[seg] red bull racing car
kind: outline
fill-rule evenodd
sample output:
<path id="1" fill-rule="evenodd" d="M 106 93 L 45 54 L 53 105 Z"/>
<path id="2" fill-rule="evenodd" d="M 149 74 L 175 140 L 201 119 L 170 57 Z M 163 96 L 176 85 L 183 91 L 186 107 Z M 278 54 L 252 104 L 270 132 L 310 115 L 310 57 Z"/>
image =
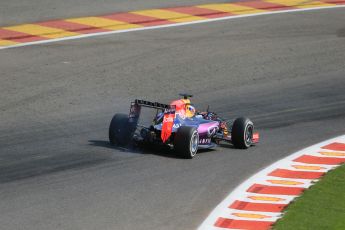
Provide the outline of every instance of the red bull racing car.
<path id="1" fill-rule="evenodd" d="M 196 111 L 189 98 L 193 96 L 186 94 L 179 94 L 184 98 L 172 101 L 170 104 L 166 104 L 136 99 L 131 105 L 129 114 L 115 114 L 112 119 L 109 128 L 109 139 L 111 144 L 119 146 L 125 146 L 132 142 L 136 142 L 170 146 L 181 158 L 193 158 L 197 153 L 198 149 L 207 149 L 216 147 L 221 142 L 225 142 L 233 144 L 236 148 L 245 149 L 259 142 L 259 134 L 254 132 L 254 124 L 250 119 L 243 117 L 238 118 L 234 120 L 227 120 L 220 117 L 215 112 L 206 111 L 202 112 Z M 156 113 L 153 119 L 152 124 L 148 126 L 144 126 L 138 123 L 140 116 L 142 107 L 155 109 Z"/>

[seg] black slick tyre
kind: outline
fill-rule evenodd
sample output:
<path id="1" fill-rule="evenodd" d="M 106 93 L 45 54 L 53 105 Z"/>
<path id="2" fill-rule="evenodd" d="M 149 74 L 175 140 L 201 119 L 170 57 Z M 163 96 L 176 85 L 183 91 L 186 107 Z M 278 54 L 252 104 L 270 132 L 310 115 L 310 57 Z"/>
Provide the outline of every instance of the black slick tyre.
<path id="1" fill-rule="evenodd" d="M 115 114 L 112 119 L 109 128 L 109 140 L 112 145 L 125 146 L 130 143 L 133 134 L 133 130 L 130 126 L 129 128 L 129 123 L 128 121 L 129 119 L 127 114 Z"/>
<path id="2" fill-rule="evenodd" d="M 231 136 L 233 145 L 237 148 L 241 149 L 245 149 L 249 148 L 252 144 L 254 128 L 253 122 L 249 120 L 250 119 L 244 117 L 240 117 L 235 120 L 233 124 L 232 129 Z"/>
<path id="3" fill-rule="evenodd" d="M 196 154 L 198 149 L 199 139 L 199 135 L 196 127 L 182 126 L 177 131 L 174 138 L 174 148 L 176 152 L 180 157 L 188 159 L 192 159 Z"/>

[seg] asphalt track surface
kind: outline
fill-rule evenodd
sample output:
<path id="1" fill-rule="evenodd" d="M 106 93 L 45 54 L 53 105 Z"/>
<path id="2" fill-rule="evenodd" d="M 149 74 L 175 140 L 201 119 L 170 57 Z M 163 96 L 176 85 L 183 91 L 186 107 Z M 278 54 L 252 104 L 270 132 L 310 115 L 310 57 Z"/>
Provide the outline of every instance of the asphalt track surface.
<path id="1" fill-rule="evenodd" d="M 241 182 L 260 169 L 297 150 L 345 132 L 345 29 L 344 24 L 345 12 L 342 8 L 314 11 L 261 16 L 149 31 L 143 31 L 3 50 L 0 54 L 1 83 L 0 88 L 0 217 L 1 229 L 183 229 L 195 229 L 220 201 Z M 124 150 L 111 147 L 108 143 L 107 134 L 109 122 L 114 112 L 128 112 L 130 100 L 138 98 L 168 102 L 180 92 L 189 92 L 195 95 L 194 102 L 197 108 L 206 108 L 208 104 L 216 111 L 225 116 L 234 117 L 245 115 L 251 117 L 261 134 L 262 141 L 258 146 L 245 150 L 234 149 L 229 146 L 222 146 L 213 151 L 204 151 L 192 160 L 177 159 L 171 152 L 159 151 Z"/>

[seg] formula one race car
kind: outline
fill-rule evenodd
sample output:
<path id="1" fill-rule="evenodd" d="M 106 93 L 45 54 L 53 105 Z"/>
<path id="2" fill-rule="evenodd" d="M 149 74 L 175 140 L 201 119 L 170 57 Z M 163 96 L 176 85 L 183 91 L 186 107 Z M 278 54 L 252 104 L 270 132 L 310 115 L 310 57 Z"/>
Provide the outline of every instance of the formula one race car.
<path id="1" fill-rule="evenodd" d="M 216 113 L 208 111 L 202 112 L 196 111 L 189 99 L 193 95 L 184 94 L 180 94 L 184 99 L 174 100 L 169 104 L 165 104 L 137 99 L 131 103 L 129 115 L 125 114 L 115 114 L 111 121 L 109 129 L 109 139 L 112 145 L 125 146 L 132 142 L 165 145 L 173 148 L 180 157 L 185 158 L 193 158 L 199 149 L 207 149 L 215 147 L 222 141 L 233 144 L 236 148 L 245 149 L 259 142 L 259 134 L 254 132 L 254 126 L 252 121 L 245 117 L 241 117 L 234 120 L 226 120 L 220 117 Z M 142 107 L 146 107 L 156 109 L 156 114 L 150 126 L 145 126 L 138 124 L 139 119 Z"/>

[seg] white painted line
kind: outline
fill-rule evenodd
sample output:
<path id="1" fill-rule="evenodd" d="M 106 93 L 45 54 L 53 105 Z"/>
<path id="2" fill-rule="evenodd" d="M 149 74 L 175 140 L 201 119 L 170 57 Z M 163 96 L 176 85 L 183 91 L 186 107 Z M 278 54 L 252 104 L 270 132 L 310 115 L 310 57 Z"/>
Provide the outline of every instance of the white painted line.
<path id="1" fill-rule="evenodd" d="M 220 18 L 208 19 L 198 21 L 194 21 L 181 23 L 172 24 L 147 27 L 129 29 L 97 33 L 80 35 L 76 36 L 66 37 L 54 39 L 40 41 L 30 42 L 19 44 L 8 46 L 0 47 L 0 50 L 3 49 L 13 48 L 20 47 L 50 43 L 62 41 L 72 40 L 85 38 L 99 36 L 130 32 L 148 30 L 158 29 L 172 27 L 204 23 L 217 21 L 228 20 L 242 18 L 251 17 L 263 15 L 267 15 L 276 14 L 296 12 L 311 11 L 325 9 L 343 8 L 345 5 L 336 5 L 334 6 L 324 6 L 311 8 L 297 9 L 286 10 L 278 11 L 265 12 L 245 15 L 229 16 Z"/>
<path id="2" fill-rule="evenodd" d="M 209 230 L 224 230 L 224 228 L 221 228 L 213 226 L 208 229 Z M 244 230 L 242 229 L 231 229 L 234 230 Z"/>
<path id="3" fill-rule="evenodd" d="M 268 174 L 275 170 L 279 168 L 283 168 L 295 163 L 293 160 L 307 153 L 317 153 L 324 146 L 334 142 L 340 142 L 345 143 L 345 135 L 337 137 L 327 140 L 309 147 L 301 150 L 286 157 L 274 163 L 252 176 L 241 184 L 230 193 L 210 214 L 198 228 L 200 230 L 205 230 L 214 229 L 214 225 L 218 218 L 222 217 L 234 219 L 238 219 L 253 220 L 248 218 L 240 218 L 232 215 L 234 209 L 230 209 L 229 207 L 233 202 L 237 200 L 246 201 L 254 203 L 277 203 L 270 201 L 268 202 L 250 199 L 249 196 L 258 196 L 280 198 L 285 200 L 278 202 L 286 204 L 292 200 L 297 196 L 268 195 L 262 194 L 245 192 L 254 184 L 262 184 L 271 185 L 268 183 L 263 181 L 274 178 L 278 178 L 284 180 L 305 182 L 309 182 L 304 186 L 287 186 L 290 187 L 301 187 L 305 188 L 311 186 L 312 182 L 318 180 L 293 179 L 268 176 Z M 270 218 L 261 219 L 264 221 L 270 220 L 274 222 L 281 216 L 281 213 L 276 214 L 269 213 Z M 249 212 L 251 213 L 256 213 L 263 214 L 267 212 Z M 327 167 L 328 170 L 332 169 L 337 166 Z M 316 164 L 305 164 L 303 165 L 316 166 Z M 275 186 L 284 187 L 284 185 L 272 185 Z M 249 211 L 242 211 L 242 213 L 248 212 Z M 241 212 L 240 210 L 236 210 L 236 212 Z M 323 167 L 323 165 L 319 165 Z"/>

